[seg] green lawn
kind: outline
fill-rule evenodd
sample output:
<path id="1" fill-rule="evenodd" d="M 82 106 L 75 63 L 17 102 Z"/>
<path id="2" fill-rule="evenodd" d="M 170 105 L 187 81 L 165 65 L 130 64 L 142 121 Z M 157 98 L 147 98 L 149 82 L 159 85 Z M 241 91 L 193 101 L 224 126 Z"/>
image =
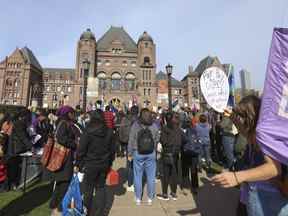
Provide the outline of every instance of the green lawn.
<path id="1" fill-rule="evenodd" d="M 24 196 L 22 191 L 15 191 L 4 193 L 0 193 L 0 216 L 18 216 L 22 215 L 37 216 L 48 216 L 50 213 L 48 206 L 48 204 L 51 194 L 51 188 L 50 184 L 46 183 L 39 183 L 27 189 L 27 191 Z"/>

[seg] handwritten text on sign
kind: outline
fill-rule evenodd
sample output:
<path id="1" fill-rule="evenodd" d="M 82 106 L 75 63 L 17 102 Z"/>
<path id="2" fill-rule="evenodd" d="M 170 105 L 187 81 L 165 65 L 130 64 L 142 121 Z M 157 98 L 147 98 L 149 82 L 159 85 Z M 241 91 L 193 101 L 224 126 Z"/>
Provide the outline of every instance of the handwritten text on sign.
<path id="1" fill-rule="evenodd" d="M 206 69 L 201 76 L 200 81 L 200 85 L 202 93 L 206 101 L 215 111 L 220 112 L 224 112 L 224 110 L 227 106 L 229 95 L 229 84 L 228 79 L 224 71 L 217 67 L 211 67 L 207 69 Z"/>

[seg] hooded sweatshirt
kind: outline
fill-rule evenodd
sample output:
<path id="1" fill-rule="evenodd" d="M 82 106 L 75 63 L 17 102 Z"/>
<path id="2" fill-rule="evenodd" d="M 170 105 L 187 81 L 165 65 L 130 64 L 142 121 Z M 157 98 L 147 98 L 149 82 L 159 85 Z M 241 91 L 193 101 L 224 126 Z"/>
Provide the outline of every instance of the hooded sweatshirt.
<path id="1" fill-rule="evenodd" d="M 136 151 L 138 150 L 137 144 L 138 136 L 139 131 L 145 127 L 148 127 L 152 134 L 154 140 L 155 148 L 156 150 L 156 145 L 158 144 L 159 140 L 159 131 L 156 125 L 154 123 L 153 125 L 152 119 L 140 119 L 136 121 L 135 121 L 131 128 L 129 136 L 128 149 L 128 154 L 131 155 Z"/>
<path id="2" fill-rule="evenodd" d="M 76 157 L 76 165 L 82 169 L 83 167 L 88 168 L 108 168 L 112 164 L 114 156 L 115 149 L 113 145 L 113 133 L 112 129 L 106 127 L 105 125 L 101 126 L 97 126 L 92 124 L 88 124 L 84 132 L 80 138 L 80 145 Z"/>

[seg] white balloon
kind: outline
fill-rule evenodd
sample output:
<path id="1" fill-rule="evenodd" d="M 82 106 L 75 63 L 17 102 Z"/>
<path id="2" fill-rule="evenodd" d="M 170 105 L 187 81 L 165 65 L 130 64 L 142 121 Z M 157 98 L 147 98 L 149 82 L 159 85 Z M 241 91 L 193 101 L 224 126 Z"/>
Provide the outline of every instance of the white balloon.
<path id="1" fill-rule="evenodd" d="M 229 83 L 228 78 L 223 70 L 218 67 L 212 66 L 214 67 L 207 68 L 203 73 L 201 76 L 200 81 L 200 85 L 202 93 L 207 103 L 216 111 L 222 113 L 224 112 L 224 110 L 227 106 L 228 101 L 229 97 Z"/>

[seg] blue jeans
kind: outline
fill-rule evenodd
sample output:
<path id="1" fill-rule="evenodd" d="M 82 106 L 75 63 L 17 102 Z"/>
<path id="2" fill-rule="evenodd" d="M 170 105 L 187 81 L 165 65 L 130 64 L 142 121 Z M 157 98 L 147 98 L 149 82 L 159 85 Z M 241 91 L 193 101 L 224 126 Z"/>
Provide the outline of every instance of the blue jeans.
<path id="1" fill-rule="evenodd" d="M 249 188 L 249 192 L 248 199 L 247 208 L 248 216 L 287 216 L 288 214 L 288 199 L 282 196 L 283 195 L 279 192 L 273 192 L 262 190 L 254 186 Z"/>
<path id="2" fill-rule="evenodd" d="M 148 198 L 153 199 L 155 195 L 155 188 L 156 168 L 156 153 L 154 152 L 150 154 L 146 155 L 141 155 L 137 153 L 139 152 L 134 152 L 133 155 L 133 162 L 134 178 L 134 182 L 135 194 L 136 198 L 141 200 L 143 187 L 142 186 L 142 180 L 144 171 L 145 171 L 147 182 L 147 194 Z"/>
<path id="3" fill-rule="evenodd" d="M 228 168 L 231 168 L 233 165 L 235 158 L 234 154 L 235 138 L 234 136 L 223 136 L 222 139 L 222 141 L 225 153 L 227 160 L 227 164 Z"/>

